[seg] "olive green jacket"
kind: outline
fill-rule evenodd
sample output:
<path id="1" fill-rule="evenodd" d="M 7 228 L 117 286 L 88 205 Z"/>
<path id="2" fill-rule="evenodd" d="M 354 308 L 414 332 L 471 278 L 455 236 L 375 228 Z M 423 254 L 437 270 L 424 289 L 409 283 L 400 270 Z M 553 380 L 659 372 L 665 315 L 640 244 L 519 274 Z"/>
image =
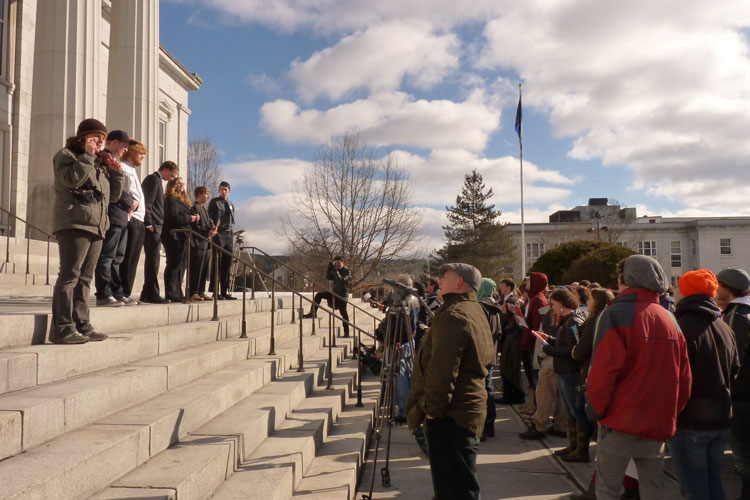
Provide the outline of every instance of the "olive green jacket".
<path id="1" fill-rule="evenodd" d="M 450 417 L 460 426 L 476 434 L 481 434 L 486 414 L 487 395 L 485 381 L 488 372 L 487 368 L 494 360 L 494 346 L 487 318 L 477 300 L 476 293 L 465 294 L 445 294 L 443 305 L 437 309 L 429 331 L 425 336 L 415 360 L 410 392 L 407 402 L 407 417 L 409 428 L 416 429 L 428 414 L 433 418 Z"/>
<path id="2" fill-rule="evenodd" d="M 85 152 L 79 155 L 64 147 L 53 158 L 54 178 L 54 206 L 53 233 L 64 230 L 77 229 L 86 231 L 103 238 L 109 227 L 109 219 L 107 213 L 109 200 L 119 200 L 122 192 L 124 178 L 121 171 L 113 170 L 99 163 L 97 156 Z M 102 193 L 102 199 L 85 202 L 73 195 L 72 190 L 83 188 Z"/>

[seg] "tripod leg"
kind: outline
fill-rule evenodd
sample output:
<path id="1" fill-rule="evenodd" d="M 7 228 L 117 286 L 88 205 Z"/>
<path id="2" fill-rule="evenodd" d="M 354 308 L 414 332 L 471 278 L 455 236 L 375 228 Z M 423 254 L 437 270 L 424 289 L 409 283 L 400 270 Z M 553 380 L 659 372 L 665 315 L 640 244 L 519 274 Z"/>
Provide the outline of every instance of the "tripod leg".
<path id="1" fill-rule="evenodd" d="M 400 363 L 403 351 L 403 347 L 399 347 L 395 350 L 394 363 L 393 361 L 394 371 L 393 375 L 390 379 L 391 391 L 392 396 L 389 402 L 389 413 L 391 417 L 389 421 L 387 442 L 386 447 L 386 456 L 385 465 L 381 470 L 381 475 L 382 485 L 385 487 L 391 487 L 391 481 L 389 469 L 390 452 L 394 410 L 395 410 L 396 380 L 395 381 L 397 375 L 396 370 Z"/>

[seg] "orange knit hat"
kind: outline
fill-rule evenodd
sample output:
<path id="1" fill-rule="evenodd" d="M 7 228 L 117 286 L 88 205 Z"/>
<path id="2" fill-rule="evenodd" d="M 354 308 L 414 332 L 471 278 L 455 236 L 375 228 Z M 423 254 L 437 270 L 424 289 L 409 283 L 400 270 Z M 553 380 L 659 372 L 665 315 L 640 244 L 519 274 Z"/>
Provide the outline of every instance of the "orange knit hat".
<path id="1" fill-rule="evenodd" d="M 715 275 L 709 269 L 700 269 L 695 271 L 690 271 L 686 273 L 679 279 L 678 284 L 680 290 L 683 296 L 687 296 L 695 294 L 703 294 L 714 297 L 718 288 L 718 281 Z"/>

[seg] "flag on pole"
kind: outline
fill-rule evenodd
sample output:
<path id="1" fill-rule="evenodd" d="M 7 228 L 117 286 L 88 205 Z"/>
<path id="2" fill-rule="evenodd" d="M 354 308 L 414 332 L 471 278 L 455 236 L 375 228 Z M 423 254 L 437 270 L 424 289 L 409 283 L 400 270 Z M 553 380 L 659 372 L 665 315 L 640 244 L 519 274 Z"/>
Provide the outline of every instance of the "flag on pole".
<path id="1" fill-rule="evenodd" d="M 515 121 L 515 130 L 517 133 L 520 140 L 521 135 L 522 119 L 522 104 L 521 97 L 519 94 L 519 98 L 517 110 Z"/>

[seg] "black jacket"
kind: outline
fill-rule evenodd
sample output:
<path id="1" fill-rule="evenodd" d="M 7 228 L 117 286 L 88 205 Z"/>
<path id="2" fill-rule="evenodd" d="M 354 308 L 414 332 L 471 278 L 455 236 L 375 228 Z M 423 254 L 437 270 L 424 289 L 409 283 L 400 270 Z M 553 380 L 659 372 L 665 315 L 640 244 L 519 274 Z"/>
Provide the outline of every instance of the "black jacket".
<path id="1" fill-rule="evenodd" d="M 708 295 L 694 294 L 684 298 L 676 305 L 675 316 L 686 340 L 689 361 L 692 374 L 691 393 L 687 405 L 677 417 L 677 427 L 701 430 L 717 430 L 729 428 L 732 413 L 730 391 L 731 385 L 739 370 L 739 360 L 736 346 L 731 328 L 720 319 L 720 309 Z"/>
<path id="2" fill-rule="evenodd" d="M 340 269 L 337 269 L 333 263 L 329 263 L 326 275 L 326 279 L 333 282 L 332 292 L 347 300 L 351 288 L 352 276 L 350 270 L 344 266 Z"/>
<path id="3" fill-rule="evenodd" d="M 219 224 L 219 231 L 231 231 L 234 224 L 234 206 L 232 202 L 219 196 L 210 200 L 208 206 L 208 215 L 215 224 Z"/>
<path id="4" fill-rule="evenodd" d="M 161 174 L 154 172 L 144 178 L 142 182 L 142 188 L 145 200 L 145 208 L 144 227 L 154 226 L 156 234 L 161 234 L 164 222 L 165 200 Z"/>
<path id="5" fill-rule="evenodd" d="M 192 213 L 200 216 L 199 220 L 192 223 L 192 229 L 197 232 L 202 236 L 208 238 L 208 235 L 212 228 L 215 227 L 215 223 L 211 220 L 205 207 L 197 203 L 195 203 L 192 208 Z M 208 249 L 208 242 L 197 237 L 193 236 L 191 240 L 191 247 L 201 250 L 204 250 Z"/>
<path id="6" fill-rule="evenodd" d="M 549 339 L 549 345 L 543 346 L 543 351 L 547 354 L 554 357 L 554 371 L 561 374 L 578 373 L 582 364 L 573 359 L 571 355 L 572 350 L 578 342 L 580 335 L 580 328 L 584 320 L 583 316 L 579 311 L 575 311 L 566 317 L 561 317 L 555 337 Z"/>
<path id="7" fill-rule="evenodd" d="M 166 198 L 166 207 L 162 234 L 162 238 L 172 238 L 187 242 L 187 233 L 179 233 L 173 236 L 170 232 L 173 229 L 191 229 L 191 223 L 192 209 L 182 201 L 172 196 Z"/>
<path id="8" fill-rule="evenodd" d="M 739 359 L 741 368 L 737 379 L 732 386 L 732 399 L 743 401 L 750 401 L 750 304 L 738 303 L 730 303 L 725 309 L 723 313 L 723 319 L 732 329 L 737 346 Z"/>

